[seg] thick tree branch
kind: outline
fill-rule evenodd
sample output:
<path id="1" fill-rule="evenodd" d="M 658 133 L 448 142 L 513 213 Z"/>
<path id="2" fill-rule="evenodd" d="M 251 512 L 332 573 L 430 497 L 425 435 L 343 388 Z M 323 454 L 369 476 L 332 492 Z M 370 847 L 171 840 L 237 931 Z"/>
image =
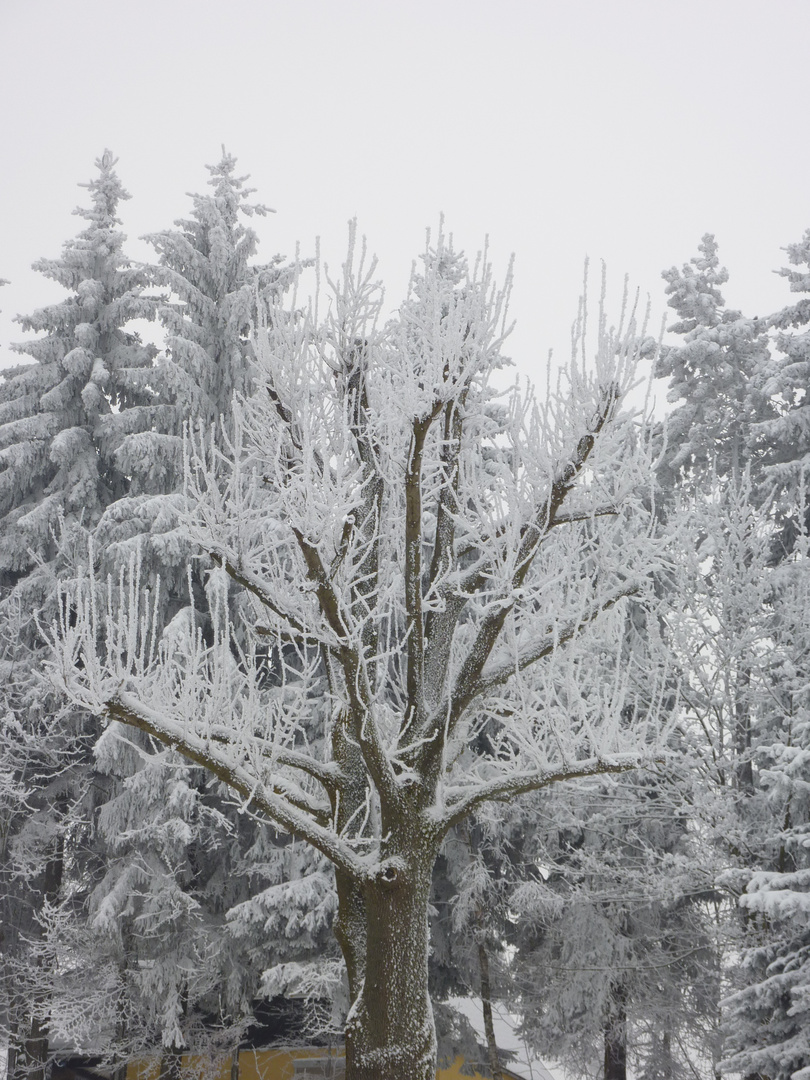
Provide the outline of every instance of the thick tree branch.
<path id="1" fill-rule="evenodd" d="M 466 686 L 453 696 L 453 708 L 460 710 L 459 715 L 477 698 L 504 683 L 514 674 L 549 656 L 572 639 L 598 616 L 611 608 L 622 599 L 640 593 L 639 584 L 632 584 L 615 591 L 610 597 L 596 604 L 556 633 L 553 627 L 547 627 L 541 636 L 521 650 L 517 657 L 511 656 L 509 660 L 488 665 L 475 683 Z M 455 715 L 450 713 L 454 721 Z"/>
<path id="2" fill-rule="evenodd" d="M 348 425 L 354 439 L 363 474 L 362 488 L 363 496 L 361 505 L 341 540 L 341 551 L 333 564 L 334 569 L 346 555 L 355 532 L 364 538 L 365 550 L 355 566 L 352 584 L 352 610 L 363 608 L 363 623 L 361 635 L 364 657 L 373 681 L 378 647 L 378 630 L 376 620 L 368 617 L 373 609 L 378 588 L 379 568 L 379 533 L 385 484 L 380 472 L 378 457 L 379 447 L 369 420 L 370 411 L 367 392 L 368 344 L 364 339 L 356 339 L 344 365 L 344 405 L 348 414 Z"/>
<path id="3" fill-rule="evenodd" d="M 326 825 L 331 821 L 330 803 L 316 800 L 305 792 L 296 784 L 292 784 L 281 778 L 274 778 L 273 783 L 273 788 L 275 792 L 289 802 L 291 806 L 308 814 L 319 824 Z M 212 742 L 223 747 L 233 747 L 230 739 L 206 733 L 206 737 L 203 744 L 207 746 Z M 261 754 L 271 759 L 278 765 L 283 765 L 280 755 Z M 120 720 L 121 716 L 113 712 L 116 704 L 112 703 L 108 708 L 109 714 Z M 131 714 L 135 715 L 135 711 L 130 709 Z M 145 727 L 140 728 L 146 732 Z"/>
<path id="4" fill-rule="evenodd" d="M 336 762 L 316 762 L 309 756 L 293 750 L 267 750 L 262 752 L 262 756 L 268 758 L 282 766 L 298 770 L 305 773 L 318 782 L 331 794 L 340 789 L 345 781 L 342 771 Z M 223 735 L 211 734 L 211 740 L 223 745 L 232 745 L 232 740 Z"/>
<path id="5" fill-rule="evenodd" d="M 399 804 L 399 790 L 391 764 L 384 750 L 372 712 L 370 691 L 363 659 L 349 642 L 349 636 L 338 597 L 329 579 L 317 548 L 308 542 L 300 531 L 293 527 L 293 531 L 307 567 L 307 576 L 314 586 L 321 610 L 329 626 L 341 640 L 335 652 L 343 672 L 346 690 L 349 697 L 352 734 L 361 748 L 371 776 L 381 795 L 395 805 Z"/>
<path id="6" fill-rule="evenodd" d="M 285 427 L 291 443 L 299 458 L 303 457 L 303 447 L 300 435 L 293 415 L 289 408 L 284 403 L 273 385 L 269 383 L 267 387 L 268 394 L 277 415 Z M 324 463 L 320 452 L 316 450 L 313 453 L 313 459 L 322 475 L 324 471 Z"/>
<path id="7" fill-rule="evenodd" d="M 323 616 L 338 641 L 338 650 L 341 654 L 348 649 L 349 630 L 345 623 L 339 600 L 316 546 L 310 543 L 296 527 L 290 526 L 305 562 L 308 580 L 312 583 Z"/>
<path id="8" fill-rule="evenodd" d="M 586 510 L 575 512 L 562 514 L 558 513 L 555 517 L 551 527 L 582 521 L 589 521 L 596 517 L 609 516 L 617 516 L 620 512 L 619 508 L 615 506 L 606 506 L 593 510 Z"/>
<path id="9" fill-rule="evenodd" d="M 451 573 L 455 561 L 464 557 L 454 552 L 455 536 L 455 514 L 458 506 L 459 460 L 463 430 L 462 412 L 468 393 L 468 385 L 458 400 L 452 399 L 445 405 L 442 447 L 440 457 L 442 476 L 436 518 L 434 542 L 429 573 L 429 588 L 443 603 L 440 609 L 430 609 L 425 620 L 425 658 L 423 670 L 428 681 L 434 685 L 441 682 L 449 654 L 453 630 L 469 597 L 459 594 L 470 593 L 481 587 L 480 572 L 470 576 L 470 588 L 465 590 L 464 581 L 444 584 Z"/>
<path id="10" fill-rule="evenodd" d="M 309 809 L 293 804 L 284 792 L 273 788 L 268 791 L 264 784 L 260 786 L 254 773 L 241 765 L 224 761 L 217 753 L 212 753 L 210 743 L 182 727 L 175 728 L 165 717 L 155 714 L 123 692 L 105 704 L 105 711 L 109 717 L 145 732 L 166 746 L 177 751 L 188 760 L 206 769 L 237 793 L 251 806 L 292 834 L 306 841 L 322 853 L 337 867 L 358 880 L 366 880 L 371 872 L 363 860 L 325 825 L 314 819 Z"/>
<path id="11" fill-rule="evenodd" d="M 440 819 L 443 833 L 460 822 L 483 802 L 511 799 L 557 782 L 579 779 L 605 774 L 616 774 L 636 769 L 647 762 L 641 754 L 616 754 L 607 759 L 591 758 L 552 770 L 526 773 L 517 773 L 507 777 L 499 777 L 482 784 L 468 794 L 448 799 Z"/>
<path id="12" fill-rule="evenodd" d="M 405 477 L 405 567 L 404 571 L 407 659 L 406 691 L 408 705 L 405 725 L 418 712 L 423 682 L 424 642 L 424 628 L 422 616 L 422 542 L 423 538 L 422 503 L 422 460 L 425 441 L 433 417 L 427 417 L 413 422 L 409 455 Z"/>
<path id="13" fill-rule="evenodd" d="M 442 473 L 436 516 L 434 543 L 430 566 L 429 579 L 431 589 L 447 573 L 452 565 L 455 534 L 455 513 L 458 501 L 459 459 L 463 429 L 462 410 L 469 390 L 465 389 L 459 400 L 451 399 L 445 406 L 440 466 Z"/>

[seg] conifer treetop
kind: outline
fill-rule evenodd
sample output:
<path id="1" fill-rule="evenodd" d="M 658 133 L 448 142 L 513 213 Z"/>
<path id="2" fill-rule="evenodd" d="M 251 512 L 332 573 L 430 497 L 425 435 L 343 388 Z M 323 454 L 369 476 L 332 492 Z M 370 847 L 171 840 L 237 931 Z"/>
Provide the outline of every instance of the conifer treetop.
<path id="1" fill-rule="evenodd" d="M 38 260 L 33 267 L 70 291 L 68 298 L 16 319 L 24 329 L 39 336 L 11 347 L 35 362 L 3 372 L 0 402 L 0 566 L 18 571 L 29 565 L 33 553 L 52 549 L 52 531 L 60 517 L 81 516 L 87 525 L 98 519 L 103 507 L 126 490 L 127 479 L 115 465 L 114 454 L 127 428 L 129 408 L 153 402 L 150 378 L 155 350 L 126 328 L 130 320 L 153 317 L 155 302 L 144 295 L 144 272 L 131 266 L 124 253 L 117 208 L 120 200 L 128 197 L 115 171 L 116 160 L 108 150 L 95 162 L 100 175 L 84 185 L 90 193 L 90 206 L 74 211 L 89 222 L 86 228 L 64 244 L 60 258 Z"/>

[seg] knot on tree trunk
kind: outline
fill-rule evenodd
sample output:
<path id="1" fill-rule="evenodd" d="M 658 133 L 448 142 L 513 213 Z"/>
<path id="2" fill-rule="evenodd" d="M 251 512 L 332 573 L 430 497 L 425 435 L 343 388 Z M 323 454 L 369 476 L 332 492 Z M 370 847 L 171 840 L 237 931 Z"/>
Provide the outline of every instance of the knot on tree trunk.
<path id="1" fill-rule="evenodd" d="M 405 876 L 407 869 L 407 864 L 403 858 L 396 856 L 384 861 L 375 875 L 375 884 L 384 889 L 389 890 L 394 889 L 400 886 Z"/>

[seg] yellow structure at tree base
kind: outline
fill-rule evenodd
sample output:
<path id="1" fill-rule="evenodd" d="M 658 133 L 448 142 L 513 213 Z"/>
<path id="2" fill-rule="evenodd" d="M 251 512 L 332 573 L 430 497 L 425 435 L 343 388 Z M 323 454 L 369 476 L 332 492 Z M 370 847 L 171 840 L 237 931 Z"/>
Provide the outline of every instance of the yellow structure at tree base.
<path id="1" fill-rule="evenodd" d="M 240 1051 L 237 1080 L 334 1080 L 343 1077 L 343 1049 L 321 1047 L 279 1047 Z M 184 1080 L 232 1080 L 232 1058 L 229 1054 L 215 1059 L 194 1055 L 183 1055 L 181 1066 Z M 127 1069 L 127 1080 L 159 1080 L 159 1060 L 151 1059 L 147 1061 L 131 1062 Z M 436 1080 L 484 1080 L 483 1074 L 476 1072 L 471 1077 L 461 1072 L 465 1060 L 459 1055 L 450 1067 L 437 1069 Z M 502 1069 L 503 1080 L 522 1080 L 507 1069 Z"/>

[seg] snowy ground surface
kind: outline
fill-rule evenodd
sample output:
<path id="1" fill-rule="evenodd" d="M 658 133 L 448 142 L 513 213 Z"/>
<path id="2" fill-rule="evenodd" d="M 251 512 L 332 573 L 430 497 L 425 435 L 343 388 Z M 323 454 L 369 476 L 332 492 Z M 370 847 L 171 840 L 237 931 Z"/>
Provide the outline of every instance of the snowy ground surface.
<path id="1" fill-rule="evenodd" d="M 496 1004 L 492 1006 L 496 1041 L 500 1050 L 513 1051 L 516 1056 L 509 1061 L 509 1068 L 527 1080 L 565 1080 L 565 1074 L 559 1066 L 548 1065 L 532 1054 L 526 1044 L 515 1032 L 520 1019 Z M 470 1020 L 481 1041 L 485 1041 L 483 1017 L 480 999 L 468 998 L 454 998 L 451 1003 Z"/>

